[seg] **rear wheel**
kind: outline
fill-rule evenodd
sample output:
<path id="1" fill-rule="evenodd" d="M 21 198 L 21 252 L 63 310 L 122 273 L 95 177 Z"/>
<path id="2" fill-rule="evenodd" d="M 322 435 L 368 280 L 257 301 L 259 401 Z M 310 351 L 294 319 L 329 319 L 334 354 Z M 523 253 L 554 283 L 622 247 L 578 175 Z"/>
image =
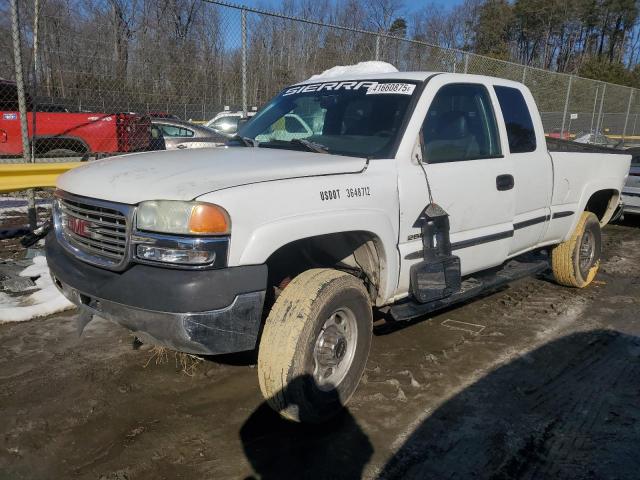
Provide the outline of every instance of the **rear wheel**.
<path id="1" fill-rule="evenodd" d="M 372 312 L 368 294 L 361 281 L 352 275 L 332 269 L 311 269 L 297 276 L 282 292 L 275 303 L 266 322 L 259 347 L 258 372 L 261 390 L 269 405 L 284 417 L 295 421 L 317 423 L 337 414 L 355 391 L 364 370 L 371 342 L 372 330 Z"/>
<path id="2" fill-rule="evenodd" d="M 562 285 L 580 288 L 584 288 L 592 282 L 596 275 L 599 268 L 601 249 L 601 233 L 600 224 L 597 217 L 592 212 L 583 212 L 576 228 L 570 239 L 554 247 L 552 254 L 552 267 L 555 280 Z"/>
<path id="3" fill-rule="evenodd" d="M 73 150 L 61 148 L 57 149 L 53 149 L 48 151 L 43 154 L 43 156 L 48 157 L 69 157 L 81 155 L 77 152 Z"/>

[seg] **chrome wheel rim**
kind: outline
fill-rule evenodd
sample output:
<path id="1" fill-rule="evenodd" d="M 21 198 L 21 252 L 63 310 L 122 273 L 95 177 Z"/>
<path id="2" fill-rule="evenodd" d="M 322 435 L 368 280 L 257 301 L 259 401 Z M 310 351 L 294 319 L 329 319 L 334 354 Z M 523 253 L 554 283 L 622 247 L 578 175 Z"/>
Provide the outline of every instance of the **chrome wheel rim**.
<path id="1" fill-rule="evenodd" d="M 326 391 L 335 389 L 345 378 L 353 362 L 355 355 L 357 339 L 357 323 L 354 313 L 348 308 L 344 307 L 335 311 L 326 319 L 315 342 L 313 355 L 314 365 L 313 377 L 317 386 L 322 390 Z"/>
<path id="2" fill-rule="evenodd" d="M 596 254 L 596 244 L 595 237 L 592 231 L 588 230 L 583 234 L 581 241 L 579 249 L 579 266 L 581 271 L 585 274 L 587 273 L 593 264 Z"/>

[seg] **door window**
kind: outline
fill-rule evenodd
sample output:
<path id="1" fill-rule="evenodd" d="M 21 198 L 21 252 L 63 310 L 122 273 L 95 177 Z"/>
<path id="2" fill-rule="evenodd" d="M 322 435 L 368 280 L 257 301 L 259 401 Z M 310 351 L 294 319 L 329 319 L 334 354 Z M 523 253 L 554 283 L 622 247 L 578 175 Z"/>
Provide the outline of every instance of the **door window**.
<path id="1" fill-rule="evenodd" d="M 161 130 L 164 137 L 193 137 L 195 133 L 191 130 L 173 125 L 159 124 Z"/>
<path id="2" fill-rule="evenodd" d="M 536 151 L 536 137 L 530 113 L 525 100 L 519 89 L 509 87 L 497 86 L 494 87 L 500 106 L 506 126 L 510 152 L 513 153 L 521 153 Z"/>
<path id="3" fill-rule="evenodd" d="M 424 149 L 424 155 L 428 163 L 437 163 L 501 157 L 501 150 L 495 117 L 488 92 L 484 86 L 475 84 L 451 84 L 443 87 L 438 91 L 431 104 L 422 128 L 422 138 Z"/>

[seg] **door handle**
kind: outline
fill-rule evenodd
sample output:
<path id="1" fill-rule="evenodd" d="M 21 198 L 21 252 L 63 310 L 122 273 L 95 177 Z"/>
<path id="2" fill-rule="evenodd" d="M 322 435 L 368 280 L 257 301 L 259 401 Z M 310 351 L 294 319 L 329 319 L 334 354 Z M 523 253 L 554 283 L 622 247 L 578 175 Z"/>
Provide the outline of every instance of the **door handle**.
<path id="1" fill-rule="evenodd" d="M 509 174 L 504 174 L 496 177 L 496 187 L 498 191 L 504 191 L 508 190 L 513 189 L 515 184 L 514 177 Z"/>

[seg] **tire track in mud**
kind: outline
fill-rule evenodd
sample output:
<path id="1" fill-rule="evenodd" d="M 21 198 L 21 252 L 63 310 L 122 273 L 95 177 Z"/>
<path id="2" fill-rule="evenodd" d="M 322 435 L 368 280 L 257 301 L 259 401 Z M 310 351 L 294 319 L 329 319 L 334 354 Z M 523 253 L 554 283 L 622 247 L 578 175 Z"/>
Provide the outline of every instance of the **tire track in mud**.
<path id="1" fill-rule="evenodd" d="M 609 330 L 624 319 L 634 318 L 639 307 L 627 298 L 639 295 L 637 270 L 639 246 L 637 231 L 620 230 L 605 236 L 605 255 L 600 278 L 590 288 L 579 290 L 557 286 L 546 279 L 531 279 L 519 281 L 502 291 L 460 308 L 460 314 L 469 309 L 486 328 L 481 335 L 467 336 L 467 342 L 457 355 L 441 359 L 436 368 L 446 376 L 464 362 L 462 355 L 486 362 L 467 379 L 466 385 L 459 385 L 444 402 L 428 398 L 430 404 L 419 422 L 415 422 L 393 442 L 395 454 L 383 469 L 374 471 L 379 478 L 479 478 L 505 479 L 568 478 L 636 478 L 640 466 L 639 445 L 640 436 L 640 337 Z M 493 357 L 477 352 L 495 348 Z"/>
<path id="2" fill-rule="evenodd" d="M 617 453 L 632 452 L 638 439 L 634 429 L 621 428 L 620 420 L 636 425 L 640 418 L 640 410 L 629 387 L 640 384 L 640 366 L 638 362 L 628 363 L 629 357 L 624 353 L 636 342 L 613 332 L 607 332 L 599 336 L 573 355 L 571 361 L 530 394 L 528 409 L 533 412 L 544 429 L 536 428 L 538 435 L 533 435 L 526 448 L 509 457 L 502 468 L 493 474 L 491 478 L 511 478 L 516 471 L 521 479 L 552 478 L 601 478 L 608 473 L 614 478 L 636 469 L 640 464 L 639 460 L 625 454 L 627 461 L 622 464 L 614 465 L 620 457 Z M 608 458 L 608 462 L 594 462 L 594 454 L 598 457 L 598 452 Z M 606 470 L 599 470 L 599 463 L 606 464 Z M 615 474 L 615 470 L 620 468 L 624 471 Z"/>
<path id="3" fill-rule="evenodd" d="M 637 338 L 603 329 L 571 335 L 533 352 L 530 360 L 520 359 L 503 366 L 490 375 L 471 385 L 439 407 L 414 428 L 392 460 L 378 478 L 488 478 L 492 479 L 583 478 L 634 478 L 640 465 L 637 453 L 640 419 L 640 408 L 636 400 L 640 383 L 640 342 Z M 555 364 L 556 368 L 551 371 L 546 368 Z"/>

